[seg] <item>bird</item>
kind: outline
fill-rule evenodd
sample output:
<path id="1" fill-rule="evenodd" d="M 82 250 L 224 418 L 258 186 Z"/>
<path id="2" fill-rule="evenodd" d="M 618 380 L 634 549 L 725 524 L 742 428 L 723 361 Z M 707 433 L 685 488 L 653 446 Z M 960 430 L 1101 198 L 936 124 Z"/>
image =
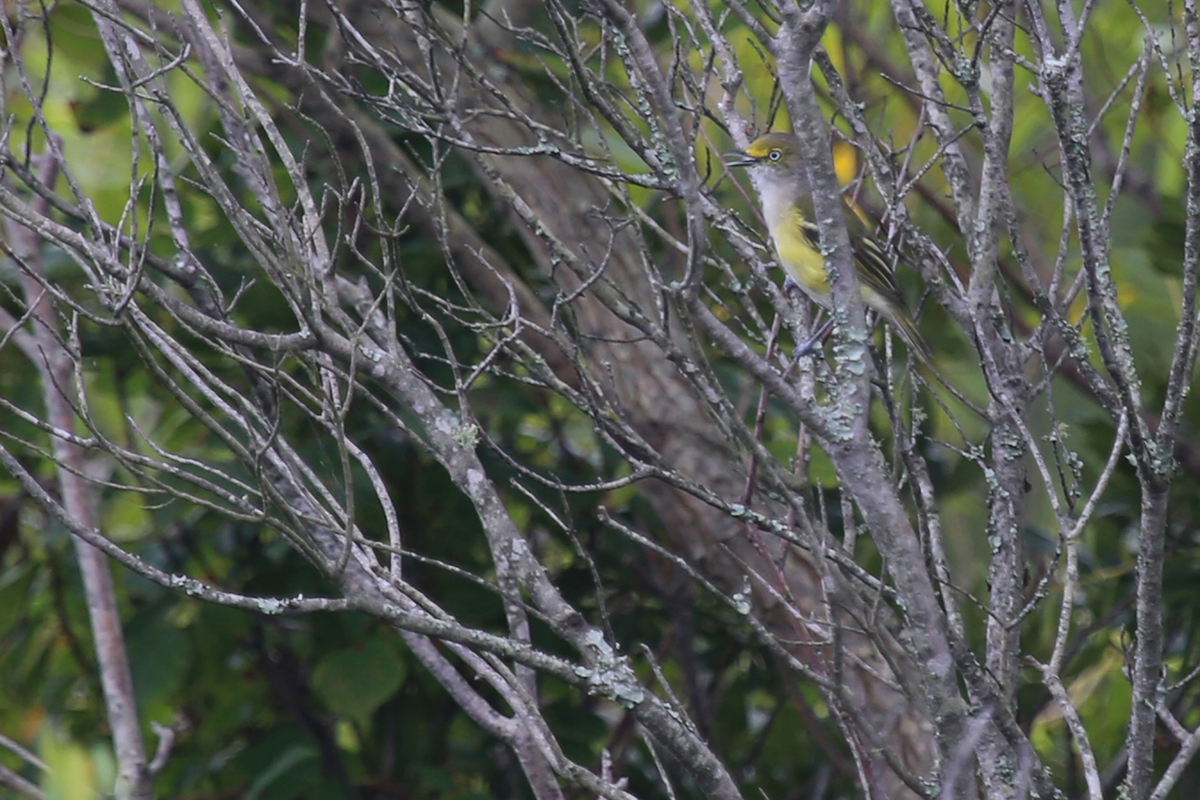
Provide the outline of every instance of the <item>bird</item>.
<path id="1" fill-rule="evenodd" d="M 798 140 L 792 133 L 774 132 L 756 138 L 744 150 L 723 154 L 728 166 L 755 168 L 760 174 L 757 187 L 764 217 L 777 258 L 787 274 L 815 303 L 828 310 L 832 310 L 833 296 L 825 265 L 825 258 L 819 248 L 819 235 L 805 173 L 798 154 Z M 894 273 L 882 247 L 847 201 L 843 199 L 844 217 L 864 304 L 882 316 L 903 338 L 913 354 L 928 364 L 933 354 L 918 329 L 906 302 L 896 283 Z M 830 319 L 814 337 L 797 349 L 797 357 L 806 355 L 833 327 Z"/>

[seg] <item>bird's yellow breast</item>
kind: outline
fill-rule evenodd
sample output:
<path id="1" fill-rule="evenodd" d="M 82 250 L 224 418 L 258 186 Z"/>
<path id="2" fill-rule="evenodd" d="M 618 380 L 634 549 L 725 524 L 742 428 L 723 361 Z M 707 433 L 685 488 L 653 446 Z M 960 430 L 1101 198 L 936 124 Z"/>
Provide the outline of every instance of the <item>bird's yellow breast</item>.
<path id="1" fill-rule="evenodd" d="M 826 274 L 824 257 L 804 233 L 801 216 L 794 206 L 788 209 L 770 224 L 770 234 L 777 255 L 783 267 L 791 278 L 811 297 L 821 305 L 828 307 L 831 301 L 831 291 Z"/>

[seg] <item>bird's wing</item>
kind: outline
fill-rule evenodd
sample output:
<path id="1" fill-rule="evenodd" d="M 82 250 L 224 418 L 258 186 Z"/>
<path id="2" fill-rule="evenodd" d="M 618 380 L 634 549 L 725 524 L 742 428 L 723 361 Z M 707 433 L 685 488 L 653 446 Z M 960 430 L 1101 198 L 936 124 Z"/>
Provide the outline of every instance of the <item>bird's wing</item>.
<path id="1" fill-rule="evenodd" d="M 854 255 L 859 267 L 859 278 L 862 283 L 901 309 L 907 309 L 907 304 L 896 282 L 893 268 L 883 248 L 848 202 L 845 205 L 845 217 Z"/>

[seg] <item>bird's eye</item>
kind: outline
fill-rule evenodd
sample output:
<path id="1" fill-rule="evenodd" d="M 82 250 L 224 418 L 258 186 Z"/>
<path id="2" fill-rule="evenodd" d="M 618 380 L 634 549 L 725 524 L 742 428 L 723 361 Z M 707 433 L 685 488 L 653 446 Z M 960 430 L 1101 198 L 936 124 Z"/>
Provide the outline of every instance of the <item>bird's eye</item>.
<path id="1" fill-rule="evenodd" d="M 781 150 L 771 150 L 768 156 L 769 160 L 773 162 L 777 162 L 781 159 L 782 155 Z"/>

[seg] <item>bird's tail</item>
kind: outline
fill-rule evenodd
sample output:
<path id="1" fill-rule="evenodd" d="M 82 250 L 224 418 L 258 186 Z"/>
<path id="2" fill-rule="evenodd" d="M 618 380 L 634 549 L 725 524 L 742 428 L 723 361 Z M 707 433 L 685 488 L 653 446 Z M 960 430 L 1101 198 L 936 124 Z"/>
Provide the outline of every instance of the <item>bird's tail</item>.
<path id="1" fill-rule="evenodd" d="M 917 327 L 915 322 L 907 308 L 889 308 L 887 316 L 894 329 L 900 334 L 913 354 L 926 365 L 932 367 L 932 352 L 927 342 Z"/>
<path id="2" fill-rule="evenodd" d="M 933 354 L 927 342 L 918 329 L 912 316 L 906 307 L 894 308 L 889 307 L 887 317 L 892 326 L 901 336 L 920 363 L 920 371 L 943 386 L 957 399 L 983 419 L 989 419 L 984 410 L 975 404 L 963 394 L 938 371 L 933 362 Z"/>

